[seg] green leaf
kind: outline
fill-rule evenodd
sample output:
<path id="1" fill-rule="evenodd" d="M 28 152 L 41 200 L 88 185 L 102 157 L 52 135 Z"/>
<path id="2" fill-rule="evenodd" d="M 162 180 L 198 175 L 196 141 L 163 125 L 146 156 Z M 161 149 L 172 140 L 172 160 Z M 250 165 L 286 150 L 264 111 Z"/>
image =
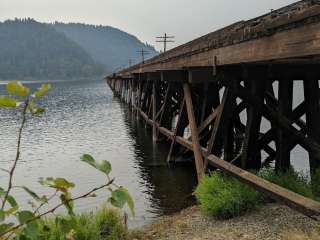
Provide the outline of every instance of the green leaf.
<path id="1" fill-rule="evenodd" d="M 124 191 L 120 188 L 112 192 L 112 194 L 109 200 L 112 205 L 118 208 L 123 208 L 126 203 L 126 195 Z"/>
<path id="2" fill-rule="evenodd" d="M 33 101 L 30 101 L 28 104 L 28 108 L 29 112 L 33 115 L 37 115 L 37 114 L 45 112 L 45 109 L 37 106 Z"/>
<path id="3" fill-rule="evenodd" d="M 134 202 L 132 198 L 127 189 L 121 187 L 114 191 L 113 190 L 111 197 L 109 198 L 109 202 L 114 206 L 118 208 L 123 208 L 125 204 L 127 204 L 133 216 L 135 215 L 134 208 Z"/>
<path id="4" fill-rule="evenodd" d="M 58 190 L 64 192 L 68 192 L 66 191 L 70 188 L 72 188 L 76 185 L 74 183 L 70 182 L 63 178 L 55 178 L 50 177 L 46 178 L 41 178 L 39 179 L 39 183 L 44 186 L 46 186 L 57 189 Z"/>
<path id="5" fill-rule="evenodd" d="M 21 82 L 17 81 L 11 81 L 6 85 L 6 89 L 8 93 L 17 96 L 24 97 L 28 95 L 30 91 L 30 89 L 29 88 L 24 86 Z"/>
<path id="6" fill-rule="evenodd" d="M 83 154 L 85 155 L 82 155 L 80 159 L 85 162 L 89 164 L 90 164 L 90 165 L 95 167 L 95 160 L 92 156 L 88 154 Z"/>
<path id="7" fill-rule="evenodd" d="M 39 226 L 37 221 L 33 221 L 26 224 L 26 226 L 24 230 L 27 236 L 31 237 L 31 239 L 32 239 L 36 238 L 39 234 Z"/>
<path id="8" fill-rule="evenodd" d="M 18 221 L 19 219 L 20 224 L 24 224 L 29 221 L 33 219 L 34 218 L 34 214 L 32 212 L 28 211 L 21 211 L 16 214 L 17 216 Z"/>
<path id="9" fill-rule="evenodd" d="M 35 192 L 24 186 L 20 187 L 25 190 L 32 198 L 39 202 L 47 202 L 47 198 L 45 196 L 41 197 L 36 194 Z"/>
<path id="10" fill-rule="evenodd" d="M 13 208 L 9 208 L 9 209 L 5 211 L 6 216 L 9 216 L 16 212 L 18 209 L 18 207 L 11 207 Z"/>
<path id="11" fill-rule="evenodd" d="M 14 223 L 3 223 L 5 224 L 0 224 L 0 235 L 4 234 L 6 232 L 11 229 L 14 225 Z"/>
<path id="12" fill-rule="evenodd" d="M 122 188 L 126 196 L 126 201 L 129 208 L 133 216 L 135 216 L 134 203 L 134 202 L 128 190 L 124 188 Z"/>
<path id="13" fill-rule="evenodd" d="M 43 96 L 51 89 L 51 85 L 49 84 L 42 84 L 41 86 L 33 95 L 38 98 L 38 97 L 42 97 Z"/>
<path id="14" fill-rule="evenodd" d="M 0 107 L 15 108 L 17 105 L 17 101 L 15 99 L 8 97 L 4 96 L 0 96 Z"/>
<path id="15" fill-rule="evenodd" d="M 32 112 L 33 115 L 35 115 L 45 112 L 45 109 L 40 107 L 36 107 L 38 108 L 34 108 Z"/>
<path id="16" fill-rule="evenodd" d="M 101 163 L 95 161 L 95 160 L 92 156 L 88 154 L 84 154 L 80 159 L 84 162 L 85 162 L 92 166 L 98 170 L 106 174 L 107 175 L 111 172 L 112 168 L 110 162 L 109 162 L 105 160 L 101 161 Z"/>
<path id="17" fill-rule="evenodd" d="M 68 211 L 68 214 L 72 216 L 74 215 L 73 209 L 74 205 L 72 200 L 70 199 L 72 198 L 70 193 L 68 192 L 65 193 L 60 195 L 60 197 L 61 201 Z"/>
<path id="18" fill-rule="evenodd" d="M 7 197 L 7 199 L 8 203 L 12 206 L 10 207 L 17 208 L 18 206 L 18 205 L 15 199 L 15 198 L 10 195 Z"/>
<path id="19" fill-rule="evenodd" d="M 5 211 L 6 216 L 7 215 L 10 215 L 16 211 L 17 211 L 19 207 L 15 199 L 15 198 L 10 195 L 7 196 L 7 202 L 11 205 L 9 206 L 13 207 Z M 4 201 L 5 194 L 6 196 L 6 191 L 2 188 L 0 186 L 0 199 L 1 197 Z"/>
<path id="20" fill-rule="evenodd" d="M 4 221 L 5 219 L 5 212 L 2 210 L 0 210 L 0 222 Z"/>

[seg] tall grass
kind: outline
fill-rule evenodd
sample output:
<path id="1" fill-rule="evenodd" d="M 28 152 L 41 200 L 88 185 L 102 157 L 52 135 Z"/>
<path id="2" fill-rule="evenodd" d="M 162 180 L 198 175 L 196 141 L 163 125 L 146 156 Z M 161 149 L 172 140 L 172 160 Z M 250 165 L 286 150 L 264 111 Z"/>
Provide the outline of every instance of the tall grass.
<path id="1" fill-rule="evenodd" d="M 242 183 L 236 179 L 231 177 L 226 176 L 218 172 L 213 172 L 210 176 L 206 176 L 202 179 L 195 192 L 197 198 L 201 205 L 201 208 L 206 215 L 212 216 L 219 219 L 226 219 L 241 215 L 249 210 L 254 208 L 259 202 L 259 193 L 255 190 L 247 185 Z"/>
<path id="2" fill-rule="evenodd" d="M 117 211 L 105 208 L 101 208 L 101 209 L 94 213 L 87 213 L 74 216 L 72 221 L 70 216 L 60 217 L 60 224 L 53 219 L 49 219 L 41 220 L 39 225 L 40 231 L 40 235 L 36 236 L 31 240 L 64 240 L 68 239 L 77 240 L 125 240 L 127 235 L 127 231 L 125 227 L 122 223 L 120 215 Z M 65 228 L 73 229 L 70 232 L 69 237 L 65 235 Z M 69 222 L 73 222 L 72 223 L 72 226 L 68 226 Z"/>
<path id="3" fill-rule="evenodd" d="M 209 176 L 205 176 L 201 181 L 196 189 L 195 194 L 203 212 L 207 215 L 220 219 L 226 219 L 239 216 L 252 209 L 258 205 L 269 200 L 267 195 L 259 193 L 251 187 L 243 183 L 232 177 L 223 174 L 219 172 L 214 172 Z M 308 177 L 301 173 L 294 171 L 293 168 L 286 172 L 278 174 L 272 168 L 267 168 L 259 171 L 258 176 L 287 189 L 309 198 L 320 201 L 319 197 L 314 190 L 315 188 L 320 186 L 320 170 L 314 177 L 314 181 L 310 182 Z"/>
<path id="4" fill-rule="evenodd" d="M 261 170 L 260 170 L 258 174 L 258 175 L 266 180 L 292 191 L 301 195 L 315 200 L 319 200 L 316 193 L 313 190 L 313 185 L 320 184 L 320 181 L 316 183 L 318 178 L 320 180 L 320 178 L 315 175 L 315 180 L 311 183 L 307 175 L 303 174 L 302 172 L 298 172 L 291 168 L 286 172 L 282 173 L 277 173 L 271 168 L 265 168 Z"/>

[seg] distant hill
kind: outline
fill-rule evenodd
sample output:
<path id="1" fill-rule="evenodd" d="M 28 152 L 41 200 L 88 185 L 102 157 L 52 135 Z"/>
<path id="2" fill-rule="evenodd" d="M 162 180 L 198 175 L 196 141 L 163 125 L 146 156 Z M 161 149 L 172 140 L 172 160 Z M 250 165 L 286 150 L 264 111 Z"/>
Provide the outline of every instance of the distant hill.
<path id="1" fill-rule="evenodd" d="M 56 30 L 64 33 L 69 38 L 76 42 L 88 52 L 92 56 L 94 60 L 104 65 L 108 71 L 112 71 L 120 67 L 128 66 L 130 58 L 133 65 L 141 61 L 141 57 L 136 51 L 143 49 L 149 52 L 145 59 L 152 57 L 157 54 L 156 50 L 151 46 L 143 43 L 134 36 L 115 28 L 107 26 L 98 26 L 74 23 L 65 24 L 57 22 L 52 25 Z"/>
<path id="2" fill-rule="evenodd" d="M 66 24 L 57 22 L 53 24 L 40 23 L 30 18 L 28 19 L 22 19 L 8 20 L 4 22 L 0 22 L 0 79 L 66 79 L 101 77 L 119 68 L 128 66 L 130 58 L 132 64 L 140 62 L 142 57 L 136 52 L 142 49 L 147 50 L 150 54 L 146 56 L 146 59 L 157 54 L 153 47 L 143 43 L 134 36 L 117 29 L 110 27 L 98 26 L 72 23 Z"/>
<path id="3" fill-rule="evenodd" d="M 76 43 L 68 38 L 62 33 L 57 31 L 50 25 L 39 23 L 32 19 L 17 19 L 15 20 L 9 20 L 4 22 L 0 22 L 0 79 L 26 79 L 30 78 L 35 79 L 66 79 L 82 77 L 102 76 L 106 69 L 101 65 L 97 64 L 87 52 Z"/>

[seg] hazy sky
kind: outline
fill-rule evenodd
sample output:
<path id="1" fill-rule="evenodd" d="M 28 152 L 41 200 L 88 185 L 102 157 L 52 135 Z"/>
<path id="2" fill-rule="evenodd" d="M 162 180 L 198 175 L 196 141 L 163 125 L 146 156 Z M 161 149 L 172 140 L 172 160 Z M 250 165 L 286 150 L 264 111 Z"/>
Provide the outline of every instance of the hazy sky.
<path id="1" fill-rule="evenodd" d="M 291 3 L 295 2 L 295 0 L 0 0 L 0 21 L 10 18 L 20 17 L 29 17 L 34 18 L 39 21 L 48 22 L 58 21 L 69 22 L 76 22 L 106 25 L 113 26 L 119 28 L 135 35 L 144 42 L 150 43 L 160 49 L 161 45 L 155 43 L 155 36 L 161 35 L 165 32 L 176 36 L 176 43 L 170 45 L 171 47 L 180 44 L 184 43 L 193 39 L 239 20 L 246 20 Z"/>

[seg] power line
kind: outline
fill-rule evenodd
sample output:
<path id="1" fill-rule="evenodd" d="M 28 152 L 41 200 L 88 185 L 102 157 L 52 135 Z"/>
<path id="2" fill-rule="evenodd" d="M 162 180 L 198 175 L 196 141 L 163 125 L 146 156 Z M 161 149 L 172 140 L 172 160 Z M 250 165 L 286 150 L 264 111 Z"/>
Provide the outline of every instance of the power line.
<path id="1" fill-rule="evenodd" d="M 167 43 L 173 43 L 176 41 L 172 40 L 173 38 L 174 40 L 175 36 L 168 36 L 165 32 L 164 36 L 155 37 L 158 39 L 162 39 L 161 40 L 157 40 L 156 42 L 160 42 L 164 44 L 164 48 L 163 49 L 165 53 L 167 49 Z"/>
<path id="2" fill-rule="evenodd" d="M 141 54 L 142 63 L 144 63 L 145 59 L 145 55 L 151 54 L 149 53 L 151 52 L 144 50 L 143 48 L 140 50 L 136 52 L 139 54 Z"/>

